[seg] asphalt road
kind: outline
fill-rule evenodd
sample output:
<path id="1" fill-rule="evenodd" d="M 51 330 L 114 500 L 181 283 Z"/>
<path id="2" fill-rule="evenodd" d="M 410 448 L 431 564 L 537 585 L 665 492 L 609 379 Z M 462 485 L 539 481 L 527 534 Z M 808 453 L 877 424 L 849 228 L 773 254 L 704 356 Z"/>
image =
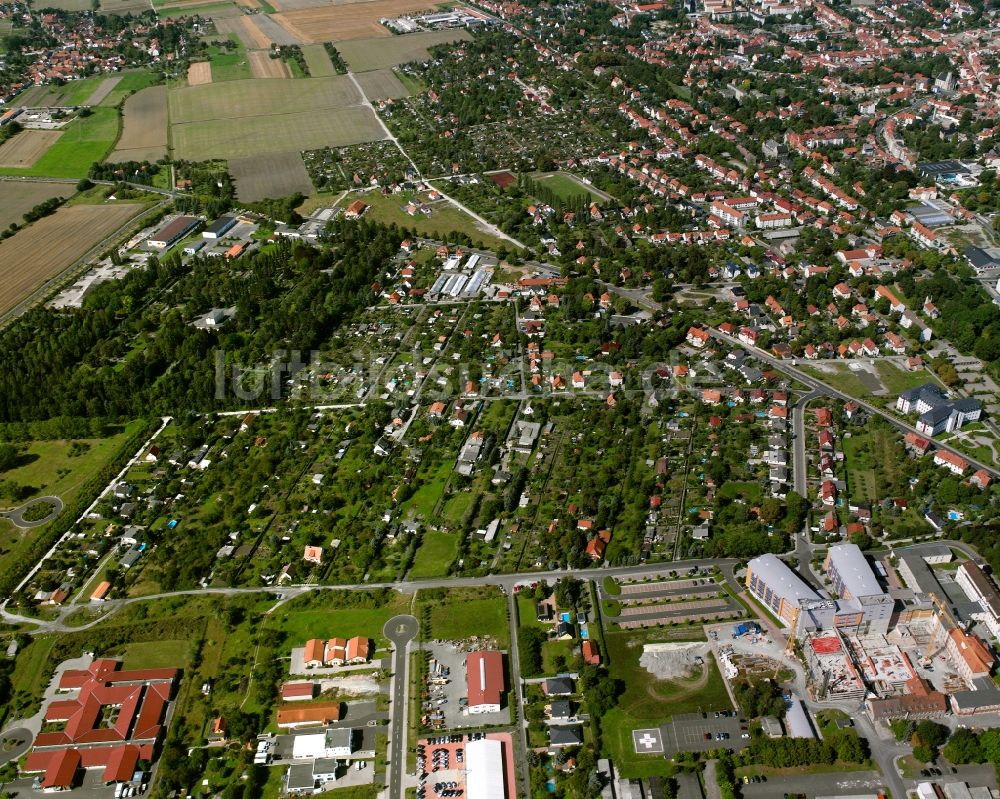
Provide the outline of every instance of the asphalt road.
<path id="1" fill-rule="evenodd" d="M 1 514 L 12 522 L 17 527 L 23 529 L 31 529 L 46 524 L 62 512 L 64 505 L 63 501 L 57 496 L 45 496 L 31 500 L 23 505 Z M 41 519 L 30 522 L 23 519 L 24 513 L 38 504 L 48 504 L 51 508 L 50 514 Z"/>
<path id="2" fill-rule="evenodd" d="M 746 345 L 734 337 L 724 334 L 713 328 L 708 328 L 710 335 L 714 338 L 750 352 L 753 356 L 780 371 L 794 378 L 815 391 L 846 401 L 852 400 L 871 413 L 881 416 L 900 432 L 905 433 L 911 432 L 921 435 L 915 428 L 882 409 L 864 400 L 841 391 L 825 382 L 802 371 L 783 359 L 776 358 L 759 348 Z M 976 469 L 983 469 L 995 479 L 1000 477 L 1000 472 L 994 466 L 986 464 L 942 442 L 934 441 L 933 446 L 937 449 L 950 452 L 961 457 Z"/>
<path id="3" fill-rule="evenodd" d="M 414 616 L 402 615 L 391 618 L 384 626 L 383 633 L 390 641 L 393 647 L 393 662 L 389 711 L 389 741 L 387 775 L 388 799 L 404 799 L 402 780 L 405 770 L 407 719 L 407 698 L 409 659 L 409 645 L 416 636 L 419 628 L 418 620 Z"/>

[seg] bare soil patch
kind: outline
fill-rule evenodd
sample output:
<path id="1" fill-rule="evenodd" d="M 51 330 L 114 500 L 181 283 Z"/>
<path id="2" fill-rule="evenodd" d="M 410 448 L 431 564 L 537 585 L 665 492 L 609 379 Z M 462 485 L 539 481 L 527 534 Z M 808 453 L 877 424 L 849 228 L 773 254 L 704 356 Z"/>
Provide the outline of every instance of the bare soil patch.
<path id="1" fill-rule="evenodd" d="M 211 62 L 195 62 L 190 64 L 188 70 L 188 82 L 189 86 L 203 85 L 212 83 Z"/>
<path id="2" fill-rule="evenodd" d="M 287 65 L 281 58 L 271 58 L 268 50 L 254 50 L 248 52 L 248 58 L 252 73 L 254 78 L 290 78 L 291 74 Z"/>
<path id="3" fill-rule="evenodd" d="M 289 152 L 235 159 L 229 159 L 229 170 L 235 182 L 239 200 L 246 202 L 253 202 L 267 198 L 277 198 L 289 196 L 298 192 L 309 194 L 313 188 L 299 151 Z"/>

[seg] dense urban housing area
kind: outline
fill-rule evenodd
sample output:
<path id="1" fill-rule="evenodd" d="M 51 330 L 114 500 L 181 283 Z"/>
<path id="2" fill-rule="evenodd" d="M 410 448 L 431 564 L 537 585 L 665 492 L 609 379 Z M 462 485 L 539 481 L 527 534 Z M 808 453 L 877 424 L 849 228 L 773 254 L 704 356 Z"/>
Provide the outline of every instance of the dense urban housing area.
<path id="1" fill-rule="evenodd" d="M 0 0 L 0 799 L 59 793 L 84 799 L 779 799 L 998 799 L 1000 758 L 1000 10 L 996 0 L 457 0 Z"/>

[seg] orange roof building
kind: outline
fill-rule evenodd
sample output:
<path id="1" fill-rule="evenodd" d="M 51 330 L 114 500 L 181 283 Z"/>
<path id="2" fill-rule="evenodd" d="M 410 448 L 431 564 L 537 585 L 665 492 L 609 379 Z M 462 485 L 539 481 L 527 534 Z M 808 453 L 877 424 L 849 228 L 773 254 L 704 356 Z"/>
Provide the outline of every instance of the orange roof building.
<path id="1" fill-rule="evenodd" d="M 312 725 L 323 725 L 340 719 L 341 713 L 341 703 L 333 701 L 314 703 L 297 707 L 280 707 L 277 712 L 276 726 L 287 728 Z"/>

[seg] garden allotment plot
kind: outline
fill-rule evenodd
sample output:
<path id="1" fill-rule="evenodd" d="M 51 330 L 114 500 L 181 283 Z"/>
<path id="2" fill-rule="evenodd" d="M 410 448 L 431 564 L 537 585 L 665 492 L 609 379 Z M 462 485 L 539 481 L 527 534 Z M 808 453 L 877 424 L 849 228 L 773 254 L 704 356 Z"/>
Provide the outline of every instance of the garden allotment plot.
<path id="1" fill-rule="evenodd" d="M 385 133 L 371 109 L 363 105 L 361 96 L 348 77 L 337 76 L 293 81 L 245 80 L 173 89 L 169 99 L 172 140 L 175 157 L 189 160 L 224 159 L 355 144 L 385 139 Z"/>

